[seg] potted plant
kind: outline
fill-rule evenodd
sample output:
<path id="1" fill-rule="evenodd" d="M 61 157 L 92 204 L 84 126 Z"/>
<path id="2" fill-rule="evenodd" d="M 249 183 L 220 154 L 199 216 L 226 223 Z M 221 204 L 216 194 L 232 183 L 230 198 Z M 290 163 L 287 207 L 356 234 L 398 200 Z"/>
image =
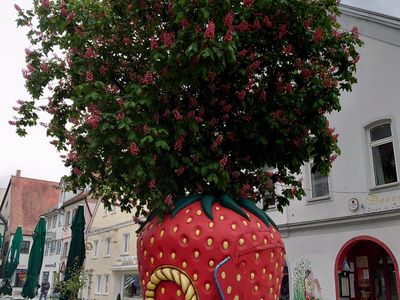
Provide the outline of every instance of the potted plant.
<path id="1" fill-rule="evenodd" d="M 93 193 L 103 199 L 106 206 L 118 204 L 125 211 L 134 212 L 136 222 L 143 222 L 139 237 L 138 251 L 142 288 L 148 299 L 171 299 L 175 297 L 188 299 L 241 298 L 252 295 L 252 299 L 278 299 L 284 250 L 278 233 L 265 213 L 254 204 L 262 201 L 264 210 L 272 203 L 280 210 L 294 198 L 300 199 L 304 194 L 298 174 L 303 163 L 312 159 L 320 172 L 328 172 L 338 152 L 337 136 L 327 122 L 326 114 L 340 109 L 339 98 L 341 90 L 349 91 L 356 80 L 354 74 L 358 55 L 356 47 L 361 45 L 357 31 L 342 32 L 335 18 L 339 13 L 336 0 L 310 1 L 306 0 L 286 1 L 247 0 L 195 1 L 65 1 L 35 0 L 33 9 L 23 10 L 17 6 L 19 25 L 29 27 L 28 37 L 32 45 L 26 52 L 27 67 L 23 72 L 31 100 L 20 100 L 15 125 L 18 134 L 25 135 L 27 126 L 37 125 L 39 111 L 50 113 L 50 122 L 43 124 L 57 149 L 66 152 L 64 163 L 73 170 L 68 179 L 74 188 L 90 186 Z"/>

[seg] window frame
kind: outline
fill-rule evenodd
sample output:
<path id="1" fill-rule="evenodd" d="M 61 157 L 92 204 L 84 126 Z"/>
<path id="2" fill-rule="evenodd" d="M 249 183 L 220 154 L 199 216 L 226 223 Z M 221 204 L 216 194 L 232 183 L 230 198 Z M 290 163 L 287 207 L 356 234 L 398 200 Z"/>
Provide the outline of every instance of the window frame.
<path id="1" fill-rule="evenodd" d="M 130 246 L 129 248 L 130 240 L 130 233 L 124 233 L 122 236 L 122 242 L 123 240 L 121 252 L 122 255 L 126 255 L 129 254 Z"/>
<path id="2" fill-rule="evenodd" d="M 95 277 L 96 281 L 94 282 L 96 283 L 95 288 L 95 294 L 99 294 L 97 295 L 101 294 L 101 279 L 102 275 L 98 274 L 96 274 Z"/>
<path id="3" fill-rule="evenodd" d="M 366 132 L 367 137 L 366 137 L 368 149 L 369 167 L 370 165 L 371 174 L 370 178 L 371 184 L 371 190 L 380 189 L 397 185 L 400 183 L 399 176 L 400 175 L 398 163 L 398 151 L 396 141 L 395 127 L 391 118 L 385 118 L 371 123 L 365 126 Z M 372 149 L 375 147 L 386 144 L 391 143 L 392 145 L 394 160 L 394 164 L 396 173 L 397 181 L 393 182 L 381 184 L 377 184 L 376 179 L 375 172 L 375 168 Z M 371 130 L 386 124 L 389 124 L 391 133 L 391 137 L 387 137 L 374 141 L 371 140 Z"/>
<path id="4" fill-rule="evenodd" d="M 104 295 L 108 295 L 109 293 L 109 280 L 110 276 L 109 274 L 105 274 L 101 277 L 103 277 L 103 282 L 104 284 L 102 294 Z"/>
<path id="5" fill-rule="evenodd" d="M 105 238 L 105 242 L 104 255 L 102 256 L 106 257 L 110 257 L 111 255 L 111 237 Z"/>
<path id="6" fill-rule="evenodd" d="M 98 244 L 99 240 L 93 240 L 93 258 L 98 258 Z"/>
<path id="7" fill-rule="evenodd" d="M 313 195 L 314 191 L 313 176 L 312 169 L 314 164 L 313 160 L 307 164 L 307 170 L 309 186 L 307 196 L 307 201 L 308 203 L 312 203 L 331 200 L 331 178 L 330 173 L 326 176 L 322 176 L 327 178 L 328 189 L 328 193 L 325 195 L 314 197 Z"/>
<path id="8" fill-rule="evenodd" d="M 23 254 L 29 254 L 30 246 L 30 241 L 26 240 L 22 240 L 24 241 L 21 241 L 20 248 L 20 253 Z M 25 245 L 24 246 L 24 247 L 21 246 Z M 27 249 L 27 251 L 24 250 Z M 26 246 L 27 244 L 27 248 Z"/>
<path id="9" fill-rule="evenodd" d="M 70 226 L 70 219 L 71 211 L 66 211 L 65 216 L 64 225 L 66 228 L 69 224 Z"/>

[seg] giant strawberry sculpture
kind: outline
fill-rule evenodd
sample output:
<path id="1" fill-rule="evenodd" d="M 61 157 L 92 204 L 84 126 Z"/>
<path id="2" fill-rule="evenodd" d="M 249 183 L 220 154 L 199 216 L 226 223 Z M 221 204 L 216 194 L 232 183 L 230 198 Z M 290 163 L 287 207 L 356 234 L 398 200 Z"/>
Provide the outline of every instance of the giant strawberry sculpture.
<path id="1" fill-rule="evenodd" d="M 176 204 L 172 214 L 161 223 L 155 218 L 150 219 L 141 232 L 138 239 L 138 246 L 139 269 L 142 287 L 146 299 L 183 299 L 187 300 L 212 299 L 231 299 L 238 300 L 247 297 L 254 299 L 279 299 L 280 286 L 284 261 L 284 247 L 279 234 L 275 227 L 270 225 L 271 221 L 266 214 L 257 207 L 252 201 L 245 199 L 236 202 L 224 194 L 218 202 L 213 196 L 205 196 L 195 195 L 179 200 Z"/>

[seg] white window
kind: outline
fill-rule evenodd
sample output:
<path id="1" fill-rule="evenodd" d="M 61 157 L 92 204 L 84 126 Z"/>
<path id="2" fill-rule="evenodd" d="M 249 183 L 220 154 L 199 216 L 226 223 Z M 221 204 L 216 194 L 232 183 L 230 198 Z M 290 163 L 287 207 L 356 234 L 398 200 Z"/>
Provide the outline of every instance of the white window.
<path id="1" fill-rule="evenodd" d="M 123 243 L 122 254 L 128 254 L 129 250 L 130 238 L 130 233 L 125 233 L 127 234 L 123 234 Z"/>
<path id="2" fill-rule="evenodd" d="M 96 293 L 99 294 L 101 293 L 101 275 L 96 275 Z"/>
<path id="3" fill-rule="evenodd" d="M 56 254 L 59 254 L 61 251 L 61 240 L 58 240 L 57 243 Z"/>
<path id="4" fill-rule="evenodd" d="M 57 222 L 57 215 L 55 215 L 54 217 L 53 215 L 52 222 L 52 228 L 56 228 Z"/>
<path id="5" fill-rule="evenodd" d="M 54 254 L 56 250 L 56 241 L 54 240 L 50 242 L 50 255 Z"/>
<path id="6" fill-rule="evenodd" d="M 61 227 L 62 225 L 62 215 L 59 215 L 58 218 L 58 227 Z"/>
<path id="7" fill-rule="evenodd" d="M 381 186 L 387 184 L 394 183 L 398 182 L 398 177 L 396 165 L 396 157 L 394 148 L 394 140 L 392 132 L 390 120 L 386 122 L 382 124 L 380 124 L 369 129 L 369 143 L 372 160 L 373 171 L 374 175 L 374 186 Z"/>
<path id="8" fill-rule="evenodd" d="M 314 164 L 311 164 L 310 168 L 311 170 L 311 181 L 312 199 L 320 199 L 329 197 L 329 187 L 328 176 L 324 176 L 317 170 L 313 170 L 314 168 Z"/>
<path id="9" fill-rule="evenodd" d="M 103 294 L 108 294 L 108 290 L 109 276 L 110 275 L 106 274 L 104 276 L 103 274 L 104 280 L 104 285 Z"/>
<path id="10" fill-rule="evenodd" d="M 51 227 L 52 219 L 51 217 L 50 217 L 51 218 L 47 218 L 46 223 L 48 231 Z"/>
<path id="11" fill-rule="evenodd" d="M 68 255 L 68 249 L 69 251 L 68 246 L 69 243 L 68 242 L 64 242 L 63 251 L 63 257 L 67 257 Z"/>
<path id="12" fill-rule="evenodd" d="M 65 226 L 68 226 L 70 223 L 70 216 L 71 212 L 69 211 L 66 212 L 65 221 Z"/>
<path id="13" fill-rule="evenodd" d="M 45 250 L 44 255 L 47 256 L 49 251 L 49 241 L 46 241 L 45 246 Z"/>
<path id="14" fill-rule="evenodd" d="M 105 249 L 104 256 L 110 256 L 111 254 L 111 238 L 107 238 L 106 240 L 105 238 Z"/>
<path id="15" fill-rule="evenodd" d="M 98 254 L 98 240 L 94 240 L 93 243 L 93 257 L 96 258 L 97 258 Z"/>

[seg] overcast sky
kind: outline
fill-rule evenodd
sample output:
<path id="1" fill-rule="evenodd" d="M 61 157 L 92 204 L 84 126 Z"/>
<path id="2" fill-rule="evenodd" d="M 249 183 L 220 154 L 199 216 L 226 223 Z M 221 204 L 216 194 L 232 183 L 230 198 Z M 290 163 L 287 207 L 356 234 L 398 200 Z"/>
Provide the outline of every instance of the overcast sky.
<path id="1" fill-rule="evenodd" d="M 31 1 L 27 0 L 18 0 L 14 1 L 4 0 L 0 0 L 0 39 L 1 43 L 0 52 L 0 170 L 0 187 L 6 187 L 10 176 L 14 174 L 17 169 L 22 170 L 22 176 L 55 181 L 59 181 L 61 177 L 67 173 L 55 148 L 49 144 L 49 139 L 46 137 L 44 128 L 39 126 L 30 130 L 28 137 L 22 138 L 15 134 L 15 128 L 9 125 L 8 121 L 12 119 L 14 112 L 12 109 L 18 99 L 29 99 L 24 87 L 24 82 L 21 73 L 21 71 L 25 64 L 24 59 L 24 50 L 28 45 L 24 31 L 20 28 L 17 29 L 15 21 L 16 17 L 16 12 L 14 8 L 14 2 L 26 9 L 30 5 Z M 394 16 L 400 17 L 400 0 L 343 0 L 342 3 L 360 7 L 367 9 Z"/>

